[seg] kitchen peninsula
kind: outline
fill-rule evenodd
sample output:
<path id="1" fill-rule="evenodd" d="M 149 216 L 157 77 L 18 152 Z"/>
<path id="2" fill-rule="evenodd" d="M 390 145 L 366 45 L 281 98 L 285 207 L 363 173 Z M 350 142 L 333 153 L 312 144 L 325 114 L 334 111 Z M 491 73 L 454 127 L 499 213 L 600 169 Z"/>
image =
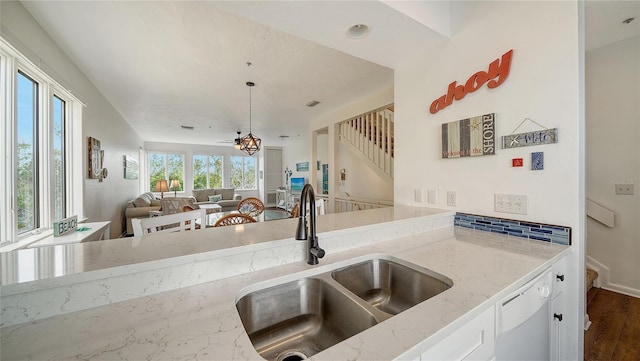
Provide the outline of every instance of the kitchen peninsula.
<path id="1" fill-rule="evenodd" d="M 445 275 L 453 281 L 453 288 L 313 356 L 315 360 L 415 358 L 493 305 L 502 297 L 552 265 L 570 251 L 570 247 L 454 227 L 454 212 L 412 207 L 399 206 L 365 211 L 318 216 L 318 238 L 327 254 L 316 267 L 305 263 L 305 243 L 293 240 L 295 224 L 293 219 L 141 238 L 109 240 L 83 245 L 58 246 L 70 255 L 63 275 L 42 273 L 25 279 L 26 275 L 3 273 L 2 294 L 2 359 L 156 359 L 160 360 L 189 358 L 224 360 L 261 359 L 245 332 L 235 306 L 237 295 L 246 287 L 266 286 L 335 268 L 371 254 L 390 255 Z M 14 253 L 2 254 L 2 263 L 18 258 Z M 35 249 L 16 252 L 39 252 Z"/>

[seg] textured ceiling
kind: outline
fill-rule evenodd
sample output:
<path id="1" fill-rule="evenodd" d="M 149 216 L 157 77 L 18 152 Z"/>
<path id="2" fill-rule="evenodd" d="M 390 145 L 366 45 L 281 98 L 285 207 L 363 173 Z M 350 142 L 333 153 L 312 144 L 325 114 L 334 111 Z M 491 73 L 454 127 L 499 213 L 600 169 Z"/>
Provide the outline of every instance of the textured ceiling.
<path id="1" fill-rule="evenodd" d="M 219 145 L 234 138 L 238 129 L 245 135 L 249 129 L 249 92 L 245 82 L 253 80 L 253 132 L 263 138 L 263 145 L 281 145 L 280 135 L 294 136 L 306 132 L 309 120 L 376 91 L 393 86 L 393 68 L 419 53 L 429 51 L 446 42 L 451 34 L 450 20 L 456 16 L 450 13 L 449 3 L 440 1 L 216 1 L 23 1 L 25 7 L 145 141 L 157 141 Z M 586 42 L 589 50 L 640 34 L 640 0 L 625 1 L 586 1 Z M 348 39 L 345 34 L 348 26 L 363 22 L 371 27 L 370 35 L 360 40 Z M 304 107 L 312 99 L 321 103 L 313 108 Z M 627 17 L 636 17 L 630 25 L 621 24 Z M 194 126 L 192 131 L 180 129 L 180 125 Z"/>
<path id="2" fill-rule="evenodd" d="M 131 125 L 144 140 L 204 144 L 214 144 L 235 138 L 237 129 L 247 134 L 249 128 L 249 90 L 245 83 L 250 80 L 257 84 L 252 90 L 253 132 L 264 139 L 263 144 L 277 144 L 279 135 L 295 135 L 306 131 L 308 122 L 311 118 L 349 103 L 365 95 L 393 85 L 393 70 L 220 10 L 211 2 L 51 2 L 23 2 L 25 7 Z M 322 102 L 312 109 L 305 106 L 311 99 Z M 180 125 L 195 126 L 193 131 L 180 129 Z"/>

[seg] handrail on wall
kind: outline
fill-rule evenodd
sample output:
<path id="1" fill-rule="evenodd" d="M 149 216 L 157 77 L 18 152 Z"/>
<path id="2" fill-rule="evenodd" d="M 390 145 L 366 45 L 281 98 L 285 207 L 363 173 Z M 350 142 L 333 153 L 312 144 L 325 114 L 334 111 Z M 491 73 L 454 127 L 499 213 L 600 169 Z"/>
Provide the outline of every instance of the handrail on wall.
<path id="1" fill-rule="evenodd" d="M 587 216 L 611 228 L 615 226 L 614 218 L 614 213 L 610 210 L 588 199 L 586 201 L 586 210 Z"/>

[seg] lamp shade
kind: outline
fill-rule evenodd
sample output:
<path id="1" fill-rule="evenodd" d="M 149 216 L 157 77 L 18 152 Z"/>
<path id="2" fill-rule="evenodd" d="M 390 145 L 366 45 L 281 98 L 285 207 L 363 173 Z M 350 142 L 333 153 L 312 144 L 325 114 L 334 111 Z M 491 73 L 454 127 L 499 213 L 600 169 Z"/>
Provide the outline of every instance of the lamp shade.
<path id="1" fill-rule="evenodd" d="M 169 191 L 167 180 L 163 179 L 159 180 L 158 180 L 155 185 L 154 192 L 162 192 Z"/>
<path id="2" fill-rule="evenodd" d="M 174 179 L 171 181 L 170 188 L 176 190 L 179 188 L 180 188 L 180 181 L 178 179 Z"/>

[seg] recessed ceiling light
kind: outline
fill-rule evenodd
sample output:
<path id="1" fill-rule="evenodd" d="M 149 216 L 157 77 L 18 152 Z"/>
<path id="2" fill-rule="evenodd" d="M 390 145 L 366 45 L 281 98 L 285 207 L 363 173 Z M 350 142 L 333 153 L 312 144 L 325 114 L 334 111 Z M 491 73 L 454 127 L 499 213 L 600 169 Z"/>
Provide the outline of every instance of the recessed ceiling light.
<path id="1" fill-rule="evenodd" d="M 370 32 L 370 28 L 368 25 L 364 24 L 357 24 L 352 26 L 348 29 L 346 33 L 349 38 L 356 39 L 361 39 L 367 36 Z"/>
<path id="2" fill-rule="evenodd" d="M 631 18 L 628 18 L 622 21 L 622 23 L 627 24 L 632 23 L 630 22 L 634 21 L 635 18 L 633 17 L 629 17 Z"/>
<path id="3" fill-rule="evenodd" d="M 181 125 L 180 127 L 183 129 L 189 130 L 193 130 L 195 128 L 192 126 Z"/>

